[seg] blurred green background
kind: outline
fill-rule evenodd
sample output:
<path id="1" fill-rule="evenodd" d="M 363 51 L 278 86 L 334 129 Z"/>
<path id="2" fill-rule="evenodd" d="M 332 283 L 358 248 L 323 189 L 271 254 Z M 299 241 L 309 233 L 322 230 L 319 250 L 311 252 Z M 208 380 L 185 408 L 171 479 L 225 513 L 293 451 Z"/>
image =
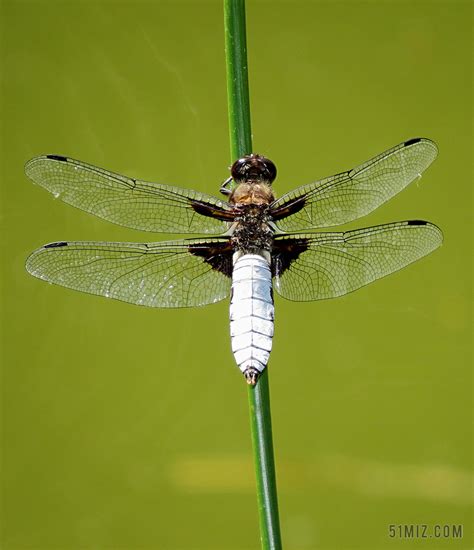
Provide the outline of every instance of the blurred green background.
<path id="1" fill-rule="evenodd" d="M 1 549 L 18 549 L 255 549 L 259 542 L 246 387 L 230 352 L 227 303 L 194 310 L 151 310 L 78 293 L 35 280 L 23 270 L 26 256 L 41 244 L 58 240 L 98 240 L 151 241 L 166 237 L 120 228 L 57 201 L 25 178 L 22 167 L 29 158 L 44 153 L 65 154 L 125 174 L 217 194 L 229 164 L 222 2 L 33 2 L 4 0 L 1 7 L 2 125 L 2 242 L 3 500 Z M 292 303 L 276 298 L 276 334 L 269 368 L 283 540 L 287 549 L 469 548 L 472 525 L 471 271 L 472 43 L 471 2 L 247 2 L 247 16 L 254 150 L 273 158 L 279 170 L 277 193 L 349 168 L 406 139 L 422 135 L 437 141 L 441 155 L 420 181 L 351 228 L 413 218 L 436 222 L 445 232 L 445 245 L 423 261 L 346 297 L 326 302 Z M 389 524 L 464 524 L 464 539 L 403 540 L 389 538 Z"/>

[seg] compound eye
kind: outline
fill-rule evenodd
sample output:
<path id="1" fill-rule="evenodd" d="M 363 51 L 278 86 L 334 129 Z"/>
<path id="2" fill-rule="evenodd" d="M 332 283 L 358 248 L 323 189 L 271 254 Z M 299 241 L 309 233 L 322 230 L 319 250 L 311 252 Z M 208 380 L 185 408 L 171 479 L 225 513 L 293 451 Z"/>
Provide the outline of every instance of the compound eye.
<path id="1" fill-rule="evenodd" d="M 266 158 L 265 157 L 264 162 L 266 177 L 270 183 L 274 181 L 276 177 L 277 173 L 277 170 L 275 164 L 270 160 Z"/>
<path id="2" fill-rule="evenodd" d="M 248 158 L 241 158 L 234 162 L 231 168 L 231 175 L 234 181 L 238 181 L 244 179 L 245 179 L 248 167 Z"/>

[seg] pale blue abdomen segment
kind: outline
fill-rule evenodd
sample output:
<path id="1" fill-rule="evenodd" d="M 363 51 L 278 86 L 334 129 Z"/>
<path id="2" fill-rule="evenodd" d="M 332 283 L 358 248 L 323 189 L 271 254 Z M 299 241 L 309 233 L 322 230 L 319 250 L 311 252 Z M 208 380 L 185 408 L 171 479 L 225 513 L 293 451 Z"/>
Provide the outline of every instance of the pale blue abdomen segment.
<path id="1" fill-rule="evenodd" d="M 274 308 L 272 294 L 272 281 L 270 267 L 265 258 L 257 254 L 246 254 L 235 260 L 232 281 L 232 294 L 230 308 L 230 323 L 232 350 L 239 369 L 244 373 L 251 367 L 261 372 L 266 368 L 272 346 L 272 339 L 274 328 Z"/>

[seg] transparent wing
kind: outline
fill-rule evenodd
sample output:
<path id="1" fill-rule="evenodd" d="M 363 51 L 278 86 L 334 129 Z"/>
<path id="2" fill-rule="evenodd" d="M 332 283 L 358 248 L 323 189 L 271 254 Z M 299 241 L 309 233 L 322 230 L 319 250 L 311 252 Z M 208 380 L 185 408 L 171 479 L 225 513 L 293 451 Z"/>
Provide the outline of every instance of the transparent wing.
<path id="1" fill-rule="evenodd" d="M 368 214 L 406 187 L 409 183 L 418 178 L 437 156 L 437 146 L 433 141 L 423 138 L 415 138 L 400 144 L 353 169 L 293 190 L 272 203 L 272 213 L 278 227 L 284 231 L 292 231 L 341 225 Z"/>
<path id="2" fill-rule="evenodd" d="M 344 295 L 402 268 L 435 250 L 442 242 L 442 233 L 438 227 L 430 223 L 422 221 L 405 221 L 339 233 L 330 232 L 277 237 L 274 242 L 273 263 L 276 291 L 285 298 L 296 301 L 307 301 L 332 298 Z"/>
<path id="3" fill-rule="evenodd" d="M 227 230 L 227 222 L 233 220 L 232 210 L 228 203 L 206 194 L 161 184 L 146 182 L 120 175 L 70 158 L 54 155 L 33 158 L 24 166 L 27 176 L 65 202 L 85 211 L 117 224 L 140 230 L 159 232 L 219 234 Z"/>
<path id="4" fill-rule="evenodd" d="M 205 241 L 197 239 L 144 244 L 111 242 L 58 242 L 47 245 L 33 252 L 27 260 L 26 267 L 30 274 L 46 281 L 84 292 L 99 295 L 149 307 L 195 307 L 217 302 L 229 295 L 232 265 L 232 250 L 228 240 L 217 240 Z"/>

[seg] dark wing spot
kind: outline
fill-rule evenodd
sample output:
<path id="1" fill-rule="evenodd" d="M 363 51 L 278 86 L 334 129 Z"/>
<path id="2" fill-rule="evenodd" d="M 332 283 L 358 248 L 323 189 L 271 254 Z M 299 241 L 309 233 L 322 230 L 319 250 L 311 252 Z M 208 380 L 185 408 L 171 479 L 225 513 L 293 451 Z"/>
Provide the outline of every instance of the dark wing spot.
<path id="1" fill-rule="evenodd" d="M 59 155 L 46 155 L 46 157 L 50 159 L 59 161 L 63 162 L 67 162 L 67 157 Z"/>
<path id="2" fill-rule="evenodd" d="M 235 213 L 232 211 L 225 210 L 217 206 L 204 202 L 196 200 L 190 199 L 189 202 L 194 211 L 201 215 L 225 221 L 234 221 Z"/>
<path id="3" fill-rule="evenodd" d="M 412 145 L 421 141 L 421 138 L 413 138 L 406 141 L 404 144 L 405 147 Z"/>
<path id="4" fill-rule="evenodd" d="M 194 255 L 203 258 L 203 261 L 211 266 L 215 270 L 229 277 L 232 277 L 232 269 L 233 265 L 232 261 L 233 249 L 229 239 L 221 242 L 195 243 L 189 245 L 189 252 Z"/>
<path id="5" fill-rule="evenodd" d="M 43 247 L 44 248 L 52 248 L 68 246 L 68 243 L 66 242 L 55 242 L 48 244 Z"/>
<path id="6" fill-rule="evenodd" d="M 428 223 L 428 222 L 421 220 L 410 220 L 406 222 L 408 223 L 406 224 L 411 225 L 427 225 Z"/>
<path id="7" fill-rule="evenodd" d="M 274 240 L 272 254 L 272 277 L 281 276 L 301 254 L 309 249 L 308 239 L 304 238 L 283 238 Z"/>

